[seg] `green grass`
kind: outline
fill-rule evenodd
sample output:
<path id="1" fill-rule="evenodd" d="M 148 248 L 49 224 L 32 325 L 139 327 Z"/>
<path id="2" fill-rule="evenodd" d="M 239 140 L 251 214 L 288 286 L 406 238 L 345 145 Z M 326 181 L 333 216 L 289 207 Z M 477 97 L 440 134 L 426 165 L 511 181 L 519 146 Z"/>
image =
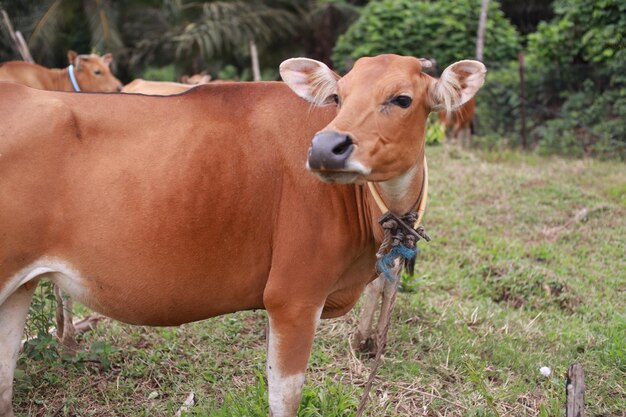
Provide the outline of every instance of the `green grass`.
<path id="1" fill-rule="evenodd" d="M 626 171 L 624 163 L 546 158 L 509 151 L 485 153 L 440 146 L 427 149 L 431 179 L 429 204 L 424 222 L 433 242 L 423 245 L 414 277 L 404 277 L 404 292 L 399 295 L 389 335 L 389 344 L 365 415 L 372 416 L 564 416 L 564 375 L 569 365 L 580 362 L 585 369 L 587 417 L 625 416 L 626 400 L 626 201 L 624 196 Z M 53 355 L 44 360 L 20 358 L 15 397 L 18 416 L 50 416 L 60 407 L 65 416 L 172 416 L 192 390 L 197 402 L 187 415 L 219 417 L 266 416 L 264 312 L 246 312 L 173 328 L 133 327 L 114 322 L 101 323 L 98 330 L 82 336 L 81 345 L 86 352 L 69 361 Z M 357 320 L 356 310 L 339 319 L 324 321 L 318 331 L 299 416 L 353 416 L 373 360 L 350 353 L 348 340 Z M 570 221 L 585 207 L 589 212 L 580 222 Z M 541 366 L 549 366 L 553 373 L 547 378 L 538 372 Z"/>

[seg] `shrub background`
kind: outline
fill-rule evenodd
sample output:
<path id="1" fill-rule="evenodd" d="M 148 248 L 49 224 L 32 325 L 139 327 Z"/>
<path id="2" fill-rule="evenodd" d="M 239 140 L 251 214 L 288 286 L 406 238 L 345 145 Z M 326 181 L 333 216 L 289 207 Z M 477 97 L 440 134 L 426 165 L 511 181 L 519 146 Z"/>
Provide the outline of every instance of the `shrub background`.
<path id="1" fill-rule="evenodd" d="M 360 16 L 338 40 L 333 53 L 333 62 L 338 70 L 347 70 L 358 57 L 389 53 L 434 58 L 441 70 L 453 62 L 475 56 L 475 41 L 481 0 L 455 0 L 435 2 L 407 0 L 384 0 L 371 2 L 363 8 Z M 485 39 L 485 62 L 500 62 L 515 59 L 520 46 L 520 37 L 513 25 L 505 18 L 498 2 L 494 0 L 490 1 Z"/>

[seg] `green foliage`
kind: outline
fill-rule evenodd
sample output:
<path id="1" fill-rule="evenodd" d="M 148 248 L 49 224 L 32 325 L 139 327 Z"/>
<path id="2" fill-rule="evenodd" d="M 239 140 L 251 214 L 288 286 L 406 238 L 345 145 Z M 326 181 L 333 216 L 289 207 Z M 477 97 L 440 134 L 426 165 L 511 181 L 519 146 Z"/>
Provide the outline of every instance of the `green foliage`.
<path id="1" fill-rule="evenodd" d="M 32 339 L 28 339 L 24 344 L 23 351 L 25 355 L 34 360 L 49 360 L 47 361 L 55 360 L 59 357 L 58 346 L 58 342 L 56 337 L 50 334 L 43 334 Z"/>
<path id="2" fill-rule="evenodd" d="M 558 0 L 555 4 L 556 19 L 549 23 L 541 23 L 536 33 L 529 35 L 529 59 L 537 59 L 537 63 L 544 63 L 549 62 L 567 64 L 576 62 L 609 63 L 619 58 L 618 53 L 623 50 L 626 44 L 626 3 L 620 0 L 599 0 L 595 1 L 579 0 Z"/>
<path id="3" fill-rule="evenodd" d="M 426 144 L 431 145 L 441 144 L 445 137 L 445 129 L 443 125 L 439 122 L 438 113 L 431 113 L 428 117 L 427 122 L 425 138 Z"/>
<path id="4" fill-rule="evenodd" d="M 66 53 L 69 48 L 82 53 L 94 52 L 98 53 L 113 52 L 115 59 L 114 72 L 124 83 L 140 76 L 147 67 L 162 67 L 175 63 L 177 76 L 206 70 L 215 75 L 226 65 L 234 65 L 241 80 L 250 77 L 243 71 L 250 66 L 249 41 L 254 40 L 258 49 L 263 77 L 276 80 L 278 64 L 288 56 L 307 55 L 329 62 L 329 55 L 336 38 L 357 14 L 357 7 L 344 0 L 307 0 L 287 1 L 283 0 L 231 1 L 214 0 L 202 1 L 185 0 L 85 1 L 61 0 L 0 0 L 0 5 L 7 10 L 15 28 L 23 34 L 36 62 L 44 66 L 60 68 L 67 65 Z M 0 62 L 19 58 L 6 31 L 0 24 Z"/>
<path id="5" fill-rule="evenodd" d="M 619 0 L 586 1 L 582 0 L 558 0 L 555 5 L 556 17 L 552 22 L 540 24 L 536 33 L 529 35 L 528 52 L 528 68 L 539 80 L 540 95 L 535 96 L 536 103 L 547 108 L 560 108 L 560 112 L 547 115 L 549 119 L 534 131 L 539 140 L 539 150 L 544 153 L 559 153 L 577 156 L 626 157 L 626 2 Z"/>
<path id="6" fill-rule="evenodd" d="M 539 151 L 546 154 L 553 153 L 575 156 L 595 156 L 607 158 L 613 158 L 617 157 L 626 158 L 626 86 L 615 89 L 611 88 L 600 92 L 593 81 L 588 79 L 583 82 L 578 91 L 571 91 L 566 93 L 567 98 L 562 105 L 560 117 L 548 121 L 543 125 L 537 128 L 535 132 L 539 138 Z"/>
<path id="7" fill-rule="evenodd" d="M 301 401 L 297 417 L 350 417 L 354 415 L 358 404 L 358 398 L 352 390 L 348 390 L 343 384 L 334 382 L 326 378 L 325 386 L 314 388 L 307 385 L 303 389 Z M 239 392 L 227 393 L 222 406 L 216 411 L 205 413 L 201 412 L 196 414 L 212 417 L 264 417 L 268 415 L 269 409 L 266 384 L 263 375 L 257 372 L 256 383 L 243 394 Z"/>
<path id="8" fill-rule="evenodd" d="M 256 384 L 248 389 L 244 395 L 238 392 L 226 394 L 223 406 L 216 411 L 205 414 L 210 417 L 234 417 L 238 416 L 255 417 L 260 417 L 268 415 L 269 409 L 267 398 L 267 393 L 265 380 L 261 374 L 257 373 L 257 377 Z"/>
<path id="9" fill-rule="evenodd" d="M 40 283 L 34 293 L 30 307 L 28 320 L 25 330 L 25 335 L 27 340 L 24 346 L 24 353 L 29 357 L 36 360 L 53 360 L 59 357 L 57 338 L 50 334 L 50 330 L 56 326 L 55 315 L 55 308 L 56 304 L 53 289 L 52 283 L 48 281 Z"/>
<path id="10" fill-rule="evenodd" d="M 352 390 L 348 389 L 341 383 L 336 383 L 329 379 L 325 379 L 325 386 L 321 389 L 304 388 L 300 408 L 298 414 L 299 417 L 349 417 L 354 416 L 358 403 L 358 398 Z"/>
<path id="11" fill-rule="evenodd" d="M 110 357 L 119 351 L 119 349 L 113 346 L 108 341 L 94 341 L 91 345 L 89 350 L 77 352 L 76 356 L 72 358 L 67 358 L 68 360 L 76 363 L 85 362 L 96 362 L 100 364 L 104 370 L 109 370 L 111 365 Z"/>
<path id="12" fill-rule="evenodd" d="M 494 135 L 508 143 L 516 142 L 518 140 L 519 112 L 520 99 L 519 94 L 519 78 L 516 62 L 498 69 L 489 69 L 485 82 L 476 99 L 476 112 L 478 120 L 478 130 L 481 134 Z"/>
<path id="13" fill-rule="evenodd" d="M 370 2 L 363 10 L 359 18 L 338 41 L 334 49 L 333 60 L 337 68 L 348 69 L 353 61 L 360 57 L 386 53 L 435 58 L 441 69 L 457 60 L 473 57 L 475 53 L 475 42 L 480 10 L 480 0 L 456 0 L 437 2 L 405 0 L 381 0 Z M 519 36 L 513 26 L 506 20 L 497 1 L 491 1 L 485 37 L 485 61 L 503 61 L 515 58 L 519 45 Z"/>
<path id="14" fill-rule="evenodd" d="M 142 77 L 147 80 L 158 81 L 176 81 L 176 70 L 174 64 L 172 64 L 162 67 L 147 67 L 144 71 Z"/>

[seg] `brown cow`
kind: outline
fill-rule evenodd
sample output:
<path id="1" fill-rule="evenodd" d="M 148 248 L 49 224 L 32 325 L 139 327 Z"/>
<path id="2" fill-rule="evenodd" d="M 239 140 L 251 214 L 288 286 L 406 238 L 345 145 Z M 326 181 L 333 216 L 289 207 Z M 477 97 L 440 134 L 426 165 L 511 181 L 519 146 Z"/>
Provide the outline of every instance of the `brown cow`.
<path id="1" fill-rule="evenodd" d="M 444 127 L 446 139 L 448 141 L 454 141 L 459 140 L 462 145 L 466 146 L 470 144 L 472 129 L 472 123 L 475 112 L 475 99 L 472 98 L 456 110 L 439 112 L 439 118 Z"/>
<path id="2" fill-rule="evenodd" d="M 111 73 L 110 66 L 113 57 L 109 52 L 103 56 L 94 54 L 86 55 L 79 55 L 71 49 L 68 53 L 69 67 L 62 69 L 49 69 L 39 65 L 20 61 L 11 61 L 0 64 L 0 81 L 8 81 L 26 85 L 38 89 L 62 91 L 116 92 L 122 89 L 122 83 Z"/>
<path id="3" fill-rule="evenodd" d="M 389 55 L 360 59 L 343 79 L 319 62 L 303 58 L 287 60 L 280 67 L 285 82 L 230 83 L 200 86 L 182 95 L 168 96 L 65 94 L 7 84 L 0 87 L 0 270 L 0 416 L 11 416 L 12 378 L 27 310 L 37 281 L 48 278 L 74 298 L 93 309 L 118 320 L 142 325 L 176 325 L 240 310 L 265 308 L 269 318 L 267 367 L 270 410 L 274 417 L 295 417 L 316 327 L 320 319 L 341 316 L 352 308 L 364 288 L 375 276 L 376 251 L 384 233 L 377 222 L 381 213 L 364 183 L 369 180 L 391 211 L 404 214 L 411 209 L 422 190 L 425 124 L 429 112 L 460 106 L 475 94 L 483 83 L 485 68 L 480 62 L 462 61 L 449 66 L 438 81 L 422 72 L 419 59 Z M 289 87 L 298 95 L 324 108 L 316 108 L 292 94 Z"/>
<path id="4" fill-rule="evenodd" d="M 128 93 L 135 93 L 151 95 L 170 95 L 182 93 L 198 85 L 210 83 L 211 79 L 211 76 L 203 72 L 204 73 L 195 74 L 191 76 L 183 75 L 180 83 L 164 81 L 152 81 L 141 79 L 136 79 L 124 86 L 121 90 L 121 92 Z"/>

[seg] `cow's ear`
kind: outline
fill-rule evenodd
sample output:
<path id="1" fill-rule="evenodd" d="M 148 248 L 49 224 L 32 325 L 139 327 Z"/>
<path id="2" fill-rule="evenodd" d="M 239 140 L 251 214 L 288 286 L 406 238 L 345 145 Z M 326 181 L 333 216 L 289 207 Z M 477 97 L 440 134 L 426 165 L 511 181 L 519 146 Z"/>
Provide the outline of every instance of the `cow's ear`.
<path id="1" fill-rule="evenodd" d="M 451 111 L 461 106 L 474 96 L 484 83 L 486 68 L 481 62 L 470 60 L 464 60 L 455 63 L 446 68 L 439 79 L 433 82 L 429 91 L 429 102 L 433 111 Z"/>
<path id="2" fill-rule="evenodd" d="M 102 56 L 103 63 L 106 65 L 110 65 L 112 63 L 113 59 L 113 57 L 111 53 L 108 53 Z"/>
<path id="3" fill-rule="evenodd" d="M 306 58 L 294 58 L 284 61 L 280 66 L 280 74 L 285 83 L 299 96 L 316 105 L 321 106 L 331 104 L 335 102 L 333 97 L 336 93 L 336 85 L 340 77 L 323 63 L 318 61 Z"/>
<path id="4" fill-rule="evenodd" d="M 78 66 L 79 62 L 78 56 L 79 57 L 78 53 L 72 50 L 68 50 L 67 57 L 68 57 L 68 61 L 70 65 Z"/>

